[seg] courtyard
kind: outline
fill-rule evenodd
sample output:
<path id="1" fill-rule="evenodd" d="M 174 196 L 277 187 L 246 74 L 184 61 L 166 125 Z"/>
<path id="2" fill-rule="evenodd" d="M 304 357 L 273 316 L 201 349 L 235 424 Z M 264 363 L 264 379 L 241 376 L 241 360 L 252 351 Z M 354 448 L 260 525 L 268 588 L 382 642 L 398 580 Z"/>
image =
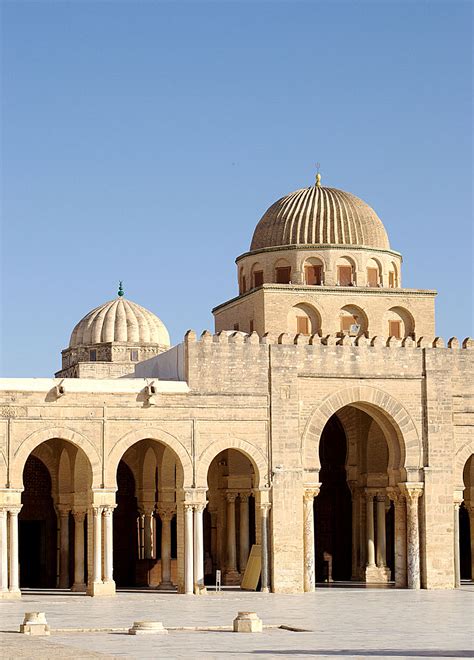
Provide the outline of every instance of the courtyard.
<path id="1" fill-rule="evenodd" d="M 228 655 L 233 658 L 400 658 L 473 658 L 474 585 L 464 582 L 459 590 L 435 591 L 356 587 L 349 584 L 317 588 L 316 592 L 297 595 L 284 595 L 242 592 L 236 588 L 218 593 L 210 591 L 207 596 L 191 596 L 145 591 L 122 591 L 112 598 L 91 598 L 59 590 L 44 591 L 38 590 L 26 591 L 21 600 L 0 602 L 0 654 L 1 658 L 143 658 L 218 658 Z M 50 637 L 31 637 L 17 633 L 26 611 L 44 611 L 52 631 Z M 232 621 L 238 611 L 256 611 L 265 624 L 263 634 L 231 634 Z M 168 635 L 130 636 L 125 631 L 137 620 L 160 620 L 169 631 Z"/>

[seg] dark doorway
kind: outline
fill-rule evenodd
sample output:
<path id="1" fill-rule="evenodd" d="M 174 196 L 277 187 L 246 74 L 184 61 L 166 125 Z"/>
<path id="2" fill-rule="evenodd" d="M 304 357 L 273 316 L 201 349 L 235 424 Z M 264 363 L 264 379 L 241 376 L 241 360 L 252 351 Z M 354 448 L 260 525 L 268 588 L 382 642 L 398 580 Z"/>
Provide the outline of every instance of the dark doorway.
<path id="1" fill-rule="evenodd" d="M 465 580 L 474 579 L 474 575 L 472 575 L 471 560 L 470 528 L 469 514 L 463 501 L 460 507 L 459 512 L 460 552 L 460 577 Z"/>
<path id="2" fill-rule="evenodd" d="M 332 559 L 332 579 L 337 580 L 351 580 L 351 526 L 352 522 L 351 501 L 351 494 L 347 483 L 345 466 L 347 450 L 347 444 L 344 430 L 337 416 L 333 415 L 326 424 L 321 438 L 319 451 L 321 464 L 320 475 L 321 487 L 319 495 L 314 499 L 315 533 L 315 555 L 316 581 L 321 582 L 328 578 L 328 554 Z"/>
<path id="3" fill-rule="evenodd" d="M 24 490 L 22 494 L 22 508 L 19 515 L 19 552 L 20 574 L 20 587 L 33 587 L 50 588 L 56 586 L 57 536 L 57 518 L 51 493 L 51 478 L 48 470 L 42 461 L 34 456 L 30 456 L 26 462 L 23 474 Z"/>
<path id="4" fill-rule="evenodd" d="M 127 587 L 134 586 L 136 581 L 135 570 L 138 554 L 138 543 L 137 520 L 138 512 L 135 494 L 135 480 L 132 472 L 124 461 L 120 461 L 117 470 L 117 506 L 114 512 L 113 541 L 113 559 L 114 579 L 118 587 Z"/>

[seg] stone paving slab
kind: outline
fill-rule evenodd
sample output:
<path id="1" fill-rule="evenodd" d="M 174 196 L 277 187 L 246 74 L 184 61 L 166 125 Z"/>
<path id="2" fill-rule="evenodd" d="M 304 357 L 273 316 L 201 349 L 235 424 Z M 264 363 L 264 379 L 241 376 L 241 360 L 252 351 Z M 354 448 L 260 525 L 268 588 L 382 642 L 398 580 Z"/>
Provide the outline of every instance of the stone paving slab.
<path id="1" fill-rule="evenodd" d="M 133 592 L 121 593 L 115 598 L 94 599 L 64 592 L 34 593 L 24 595 L 21 601 L 0 601 L 0 631 L 17 630 L 25 611 L 36 610 L 45 611 L 50 628 L 89 627 L 118 628 L 131 626 L 134 620 L 146 619 L 162 621 L 165 626 L 229 626 L 239 610 L 256 611 L 266 624 L 297 626 L 312 632 L 291 632 L 287 630 L 271 629 L 259 634 L 238 634 L 222 631 L 203 632 L 173 631 L 164 636 L 135 637 L 122 633 L 57 633 L 48 638 L 36 638 L 34 658 L 60 657 L 93 658 L 220 658 L 227 655 L 233 658 L 358 658 L 474 658 L 474 585 L 463 585 L 461 589 L 450 591 L 418 591 L 341 588 L 320 589 L 313 594 L 290 595 L 256 594 L 237 591 L 203 596 Z M 0 657 L 28 657 L 33 640 L 12 633 L 0 634 Z"/>

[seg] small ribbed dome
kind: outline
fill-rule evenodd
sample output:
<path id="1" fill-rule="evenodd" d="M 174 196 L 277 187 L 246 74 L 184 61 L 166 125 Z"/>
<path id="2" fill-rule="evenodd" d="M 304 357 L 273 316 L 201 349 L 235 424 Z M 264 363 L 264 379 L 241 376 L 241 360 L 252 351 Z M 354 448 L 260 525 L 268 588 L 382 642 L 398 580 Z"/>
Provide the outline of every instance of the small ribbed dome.
<path id="1" fill-rule="evenodd" d="M 70 348 L 101 343 L 118 342 L 132 343 L 137 345 L 146 344 L 157 344 L 165 346 L 170 346 L 170 339 L 169 334 L 165 326 L 157 316 L 143 307 L 122 297 L 119 297 L 92 310 L 74 327 L 69 344 Z"/>
<path id="2" fill-rule="evenodd" d="M 314 185 L 315 186 L 298 190 L 278 200 L 265 213 L 255 229 L 251 245 L 251 251 L 270 247 L 290 245 L 332 245 L 336 244 L 351 245 L 358 245 L 383 249 L 390 249 L 388 237 L 381 221 L 373 209 L 356 196 L 341 190 Z"/>

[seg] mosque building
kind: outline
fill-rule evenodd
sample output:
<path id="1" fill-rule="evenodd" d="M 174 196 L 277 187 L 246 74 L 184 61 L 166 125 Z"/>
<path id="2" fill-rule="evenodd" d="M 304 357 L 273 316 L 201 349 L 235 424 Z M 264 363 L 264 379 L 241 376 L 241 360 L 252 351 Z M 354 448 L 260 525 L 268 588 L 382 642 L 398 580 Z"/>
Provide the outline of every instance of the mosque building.
<path id="1" fill-rule="evenodd" d="M 118 588 L 146 587 L 189 594 L 204 594 L 219 570 L 223 585 L 240 585 L 278 593 L 310 592 L 326 581 L 345 581 L 410 588 L 447 589 L 474 578 L 474 436 L 473 339 L 440 339 L 435 330 L 435 291 L 402 287 L 402 256 L 391 248 L 385 228 L 373 209 L 351 193 L 322 186 L 319 174 L 315 184 L 279 199 L 265 213 L 255 229 L 249 251 L 237 257 L 238 295 L 214 307 L 215 334 L 187 332 L 182 342 L 172 347 L 166 325 L 152 312 L 126 298 L 121 285 L 116 298 L 90 311 L 74 328 L 55 378 L 0 379 L 0 598 L 18 598 L 28 588 L 61 588 L 96 596 L 112 596 Z"/>

